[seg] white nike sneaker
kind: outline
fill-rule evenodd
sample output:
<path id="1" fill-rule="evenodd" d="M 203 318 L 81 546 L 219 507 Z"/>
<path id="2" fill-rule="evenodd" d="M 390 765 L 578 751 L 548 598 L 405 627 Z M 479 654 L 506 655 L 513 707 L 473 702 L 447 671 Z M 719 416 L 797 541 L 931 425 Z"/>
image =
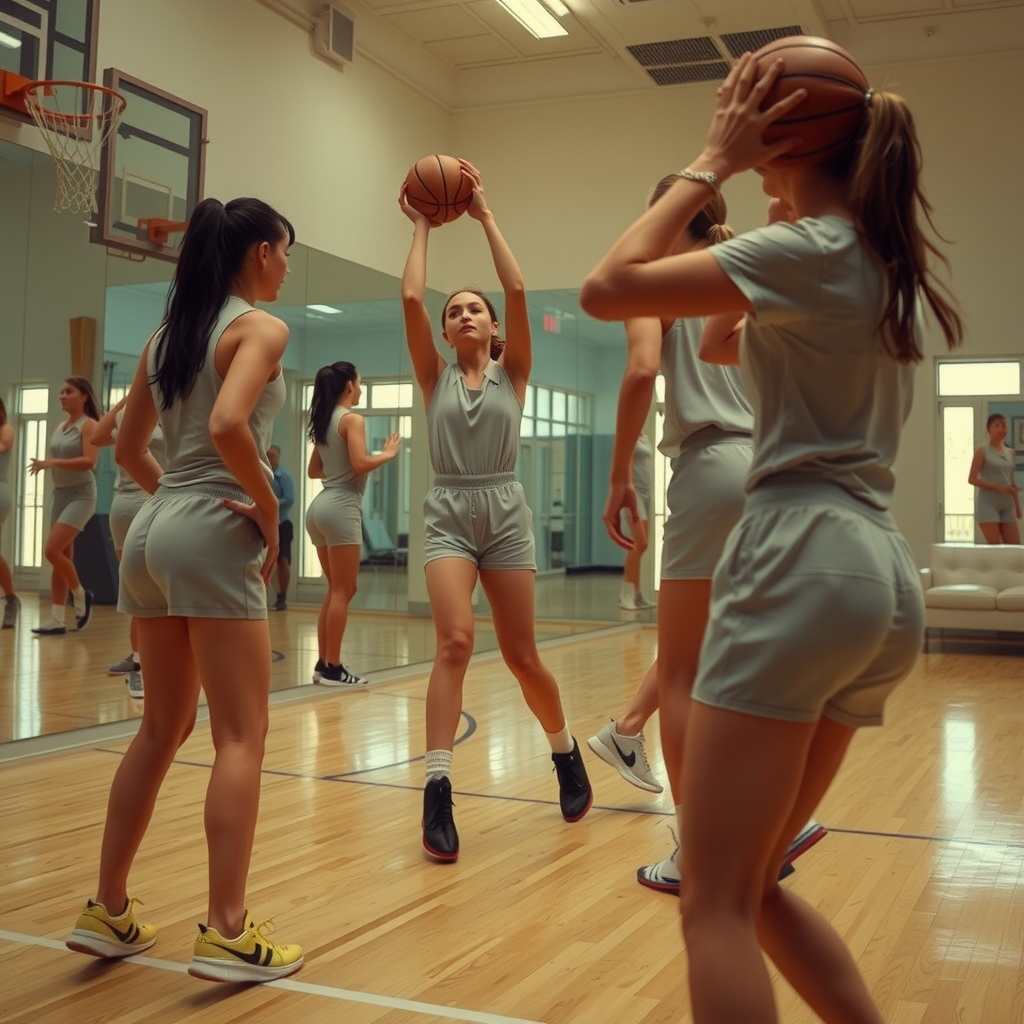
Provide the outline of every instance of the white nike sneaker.
<path id="1" fill-rule="evenodd" d="M 617 770 L 623 779 L 635 786 L 648 792 L 661 793 L 664 788 L 653 775 L 645 750 L 643 733 L 633 736 L 619 735 L 614 729 L 615 721 L 613 720 L 587 741 L 590 748 L 598 757 Z"/>

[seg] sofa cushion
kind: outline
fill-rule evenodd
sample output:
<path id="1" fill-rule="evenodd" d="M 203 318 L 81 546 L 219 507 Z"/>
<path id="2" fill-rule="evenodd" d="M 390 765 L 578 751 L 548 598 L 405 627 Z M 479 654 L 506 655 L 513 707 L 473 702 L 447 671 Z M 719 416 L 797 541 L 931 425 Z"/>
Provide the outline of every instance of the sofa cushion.
<path id="1" fill-rule="evenodd" d="M 1015 586 L 1004 590 L 998 593 L 996 599 L 996 606 L 999 610 L 1006 611 L 1018 611 L 1024 613 L 1024 586 Z M 1024 629 L 1024 615 L 1022 613 L 1021 628 Z"/>
<path id="2" fill-rule="evenodd" d="M 993 610 L 997 608 L 996 601 L 997 591 L 994 587 L 971 584 L 952 584 L 943 586 L 934 586 L 925 591 L 925 606 L 935 608 Z"/>

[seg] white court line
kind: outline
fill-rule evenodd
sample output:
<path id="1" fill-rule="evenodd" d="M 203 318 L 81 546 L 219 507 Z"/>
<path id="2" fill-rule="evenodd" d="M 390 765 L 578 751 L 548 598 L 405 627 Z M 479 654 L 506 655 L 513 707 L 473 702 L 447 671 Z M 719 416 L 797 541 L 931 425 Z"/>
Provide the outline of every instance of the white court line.
<path id="1" fill-rule="evenodd" d="M 285 978 L 261 984 L 269 987 L 334 999 L 408 1011 L 414 1013 L 479 1024 L 544 1024 L 538 1021 L 415 1001 L 303 982 Z M 67 948 L 63 941 L 13 932 L 0 929 L 0 940 L 24 945 L 41 947 L 66 952 Z M 129 963 L 182 974 L 188 973 L 185 964 L 144 956 L 135 956 L 127 959 Z"/>

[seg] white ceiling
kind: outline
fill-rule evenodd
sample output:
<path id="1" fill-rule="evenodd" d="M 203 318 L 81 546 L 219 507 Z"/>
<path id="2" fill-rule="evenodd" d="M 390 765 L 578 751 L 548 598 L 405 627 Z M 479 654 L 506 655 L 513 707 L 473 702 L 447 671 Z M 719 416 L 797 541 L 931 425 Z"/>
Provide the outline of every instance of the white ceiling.
<path id="1" fill-rule="evenodd" d="M 829 37 L 851 51 L 864 66 L 1024 50 L 1024 0 L 564 0 L 571 13 L 561 20 L 568 35 L 539 41 L 526 31 L 494 0 L 339 0 L 355 23 L 355 60 L 368 59 L 385 66 L 452 110 L 567 97 L 642 91 L 679 85 L 679 81 L 716 79 L 718 63 L 699 51 L 711 45 L 727 58 L 756 43 L 758 33 L 797 28 L 809 34 Z M 310 28 L 327 0 L 255 0 L 292 21 Z M 655 65 L 646 68 L 629 48 L 681 40 L 690 41 L 672 57 L 654 50 Z"/>

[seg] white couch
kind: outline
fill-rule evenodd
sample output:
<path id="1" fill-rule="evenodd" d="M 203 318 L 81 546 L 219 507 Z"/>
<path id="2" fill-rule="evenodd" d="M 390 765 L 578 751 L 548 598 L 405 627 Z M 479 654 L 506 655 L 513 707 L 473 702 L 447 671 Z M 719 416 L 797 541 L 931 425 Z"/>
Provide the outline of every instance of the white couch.
<path id="1" fill-rule="evenodd" d="M 1024 545 L 981 545 L 957 543 L 936 543 L 931 546 L 930 567 L 921 570 L 925 602 L 925 629 L 953 629 L 1024 632 Z"/>

